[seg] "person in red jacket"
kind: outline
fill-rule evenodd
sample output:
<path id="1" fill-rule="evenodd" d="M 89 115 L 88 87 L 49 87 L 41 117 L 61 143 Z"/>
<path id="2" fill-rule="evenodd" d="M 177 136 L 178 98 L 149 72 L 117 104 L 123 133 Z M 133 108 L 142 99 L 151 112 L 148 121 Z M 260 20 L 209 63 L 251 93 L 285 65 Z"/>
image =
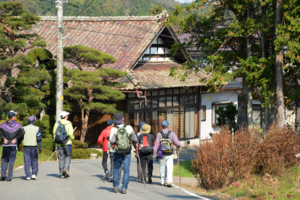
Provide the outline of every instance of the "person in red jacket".
<path id="1" fill-rule="evenodd" d="M 115 121 L 111 119 L 110 118 L 107 122 L 108 126 L 102 131 L 97 141 L 97 145 L 100 146 L 103 142 L 103 156 L 102 165 L 104 169 L 105 177 L 106 180 L 109 176 L 109 172 L 107 167 L 107 163 L 109 152 L 108 145 L 109 147 L 109 140 L 111 129 L 114 127 Z"/>

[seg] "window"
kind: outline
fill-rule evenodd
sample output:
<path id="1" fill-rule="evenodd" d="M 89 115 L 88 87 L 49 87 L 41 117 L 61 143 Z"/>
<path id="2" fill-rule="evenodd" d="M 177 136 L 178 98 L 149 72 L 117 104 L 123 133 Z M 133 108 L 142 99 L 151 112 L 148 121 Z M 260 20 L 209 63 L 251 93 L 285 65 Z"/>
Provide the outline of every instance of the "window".
<path id="1" fill-rule="evenodd" d="M 164 96 L 165 94 L 165 90 L 159 90 L 159 94 L 160 96 Z"/>
<path id="2" fill-rule="evenodd" d="M 136 93 L 129 93 L 128 96 L 130 98 L 135 98 L 136 97 Z"/>
<path id="3" fill-rule="evenodd" d="M 172 95 L 172 89 L 168 89 L 167 91 L 167 95 Z"/>
<path id="4" fill-rule="evenodd" d="M 172 97 L 167 97 L 167 106 L 172 106 Z"/>
<path id="5" fill-rule="evenodd" d="M 164 108 L 166 105 L 166 98 L 164 97 L 159 97 L 159 106 L 160 108 Z"/>
<path id="6" fill-rule="evenodd" d="M 206 121 L 206 106 L 201 106 L 201 121 Z"/>
<path id="7" fill-rule="evenodd" d="M 218 126 L 218 123 L 219 115 L 216 114 L 216 110 L 221 107 L 223 107 L 225 111 L 226 108 L 225 108 L 227 104 L 230 104 L 228 103 L 215 103 L 217 104 L 212 104 L 212 126 Z"/>

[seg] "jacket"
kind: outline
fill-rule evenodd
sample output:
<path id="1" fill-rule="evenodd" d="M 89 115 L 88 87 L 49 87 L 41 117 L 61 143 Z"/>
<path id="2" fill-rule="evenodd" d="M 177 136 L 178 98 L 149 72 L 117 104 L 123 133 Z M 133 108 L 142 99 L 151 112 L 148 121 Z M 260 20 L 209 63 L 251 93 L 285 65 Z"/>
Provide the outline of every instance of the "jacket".
<path id="1" fill-rule="evenodd" d="M 171 139 L 172 145 L 173 147 L 174 145 L 174 144 L 178 147 L 182 146 L 181 145 L 181 144 L 178 139 L 175 133 L 173 132 L 171 132 L 169 136 L 170 141 Z M 162 137 L 162 135 L 160 131 L 158 134 L 157 132 L 157 135 L 155 143 L 154 151 L 154 155 L 157 155 L 157 151 L 160 145 L 160 141 Z M 170 131 L 167 129 L 163 129 L 162 132 L 166 134 L 167 133 Z"/>
<path id="2" fill-rule="evenodd" d="M 63 119 L 60 120 L 60 121 L 63 126 L 64 124 L 68 137 L 69 135 L 69 139 L 67 143 L 65 144 L 56 144 L 56 146 L 66 145 L 70 145 L 72 144 L 72 140 L 74 140 L 74 130 L 71 122 L 67 120 Z M 53 138 L 55 138 L 56 132 L 56 130 L 58 126 L 58 122 L 56 122 L 53 129 Z"/>
<path id="3" fill-rule="evenodd" d="M 151 145 L 149 143 L 149 147 L 153 149 L 153 148 L 155 145 L 155 140 L 154 136 L 150 133 L 143 133 L 139 132 L 139 136 L 137 132 L 138 137 L 137 135 L 137 148 L 139 152 L 140 150 L 140 149 L 142 138 L 143 136 L 147 136 L 142 139 L 149 139 L 147 140 L 148 144 L 150 141 Z"/>
<path id="4" fill-rule="evenodd" d="M 22 140 L 25 133 L 25 132 L 21 124 L 16 122 L 17 121 L 12 120 L 8 120 L 0 125 L 0 138 L 8 140 L 8 143 L 6 144 L 5 145 L 3 141 L 3 147 L 10 146 L 15 146 L 19 145 L 17 143 L 13 144 L 10 142 L 14 139 L 18 140 L 18 142 L 19 144 L 21 139 Z"/>
<path id="5" fill-rule="evenodd" d="M 97 144 L 99 147 L 102 143 L 103 141 L 103 151 L 108 151 L 108 146 L 109 140 L 107 140 L 107 137 L 110 137 L 110 135 L 112 127 L 110 126 L 107 127 L 103 130 L 98 138 L 97 143 Z"/>

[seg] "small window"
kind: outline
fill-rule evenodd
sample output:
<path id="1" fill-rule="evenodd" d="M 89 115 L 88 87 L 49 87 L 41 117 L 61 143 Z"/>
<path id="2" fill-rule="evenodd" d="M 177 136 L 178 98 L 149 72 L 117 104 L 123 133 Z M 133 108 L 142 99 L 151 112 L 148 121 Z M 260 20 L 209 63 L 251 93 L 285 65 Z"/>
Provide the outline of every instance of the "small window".
<path id="1" fill-rule="evenodd" d="M 187 91 L 187 93 L 192 93 L 193 91 L 193 89 L 192 88 L 188 88 Z"/>
<path id="2" fill-rule="evenodd" d="M 158 99 L 157 98 L 153 98 L 152 101 L 152 108 L 157 108 L 158 106 Z"/>
<path id="3" fill-rule="evenodd" d="M 172 106 L 172 97 L 167 97 L 167 106 Z"/>
<path id="4" fill-rule="evenodd" d="M 159 95 L 161 96 L 165 95 L 165 90 L 159 90 Z"/>
<path id="5" fill-rule="evenodd" d="M 129 110 L 134 110 L 134 106 L 135 102 L 134 100 L 130 100 L 129 103 Z"/>
<path id="6" fill-rule="evenodd" d="M 168 89 L 167 91 L 167 95 L 172 95 L 172 89 Z"/>
<path id="7" fill-rule="evenodd" d="M 147 99 L 147 103 L 146 108 L 151 108 L 151 99 Z"/>
<path id="8" fill-rule="evenodd" d="M 136 97 L 136 93 L 129 93 L 128 96 L 130 98 L 135 98 Z"/>
<path id="9" fill-rule="evenodd" d="M 179 89 L 174 89 L 173 92 L 175 94 L 179 94 Z"/>
<path id="10" fill-rule="evenodd" d="M 149 97 L 151 96 L 151 91 L 146 91 L 146 96 Z"/>
<path id="11" fill-rule="evenodd" d="M 179 100 L 177 99 L 180 99 L 176 96 L 173 96 L 173 106 L 179 106 Z"/>
<path id="12" fill-rule="evenodd" d="M 201 121 L 206 121 L 206 106 L 201 106 Z"/>
<path id="13" fill-rule="evenodd" d="M 194 95 L 194 103 L 196 104 L 200 103 L 198 101 L 198 95 Z"/>
<path id="14" fill-rule="evenodd" d="M 156 90 L 154 91 L 152 91 L 152 96 L 158 96 L 158 91 Z"/>
<path id="15" fill-rule="evenodd" d="M 180 89 L 180 94 L 185 94 L 186 90 L 184 89 Z"/>
<path id="16" fill-rule="evenodd" d="M 159 107 L 161 108 L 165 107 L 166 103 L 166 98 L 164 97 L 160 97 L 159 100 Z"/>

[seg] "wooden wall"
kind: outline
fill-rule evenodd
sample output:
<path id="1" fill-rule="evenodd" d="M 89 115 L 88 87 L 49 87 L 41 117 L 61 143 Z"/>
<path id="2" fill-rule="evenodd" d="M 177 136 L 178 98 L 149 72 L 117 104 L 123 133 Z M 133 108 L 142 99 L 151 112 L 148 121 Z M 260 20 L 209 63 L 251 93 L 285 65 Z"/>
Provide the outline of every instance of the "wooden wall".
<path id="1" fill-rule="evenodd" d="M 97 140 L 99 136 L 103 129 L 105 129 L 107 126 L 107 122 L 110 118 L 111 120 L 111 115 L 105 114 L 95 113 L 91 113 L 89 118 L 88 127 L 88 128 L 85 141 L 89 146 L 93 146 L 97 145 Z M 76 139 L 80 140 L 80 136 L 82 131 L 82 125 L 81 114 L 73 114 L 73 118 L 72 121 L 74 129 L 76 126 L 77 128 L 74 133 L 75 139 Z"/>

